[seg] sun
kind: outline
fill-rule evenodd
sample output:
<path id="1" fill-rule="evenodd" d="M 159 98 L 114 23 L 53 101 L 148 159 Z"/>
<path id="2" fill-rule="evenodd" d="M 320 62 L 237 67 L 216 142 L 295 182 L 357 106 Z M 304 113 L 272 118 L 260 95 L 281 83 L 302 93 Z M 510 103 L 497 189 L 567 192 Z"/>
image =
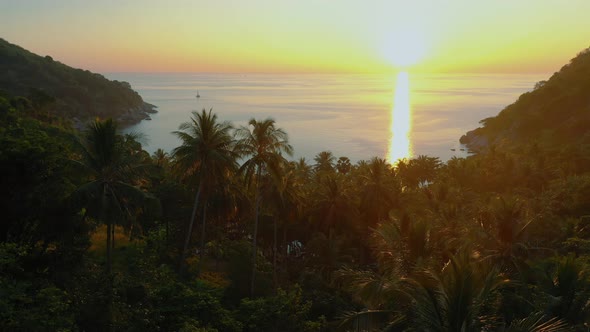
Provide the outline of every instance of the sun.
<path id="1" fill-rule="evenodd" d="M 382 46 L 382 57 L 392 65 L 397 67 L 406 68 L 416 64 L 426 56 L 427 49 L 424 35 L 417 30 L 404 30 L 391 33 L 384 38 Z"/>

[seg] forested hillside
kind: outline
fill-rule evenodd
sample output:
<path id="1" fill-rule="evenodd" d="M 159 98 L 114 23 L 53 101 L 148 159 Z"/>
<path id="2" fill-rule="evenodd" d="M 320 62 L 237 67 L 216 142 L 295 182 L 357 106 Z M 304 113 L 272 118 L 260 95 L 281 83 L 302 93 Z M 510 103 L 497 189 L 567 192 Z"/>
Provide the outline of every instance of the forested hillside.
<path id="1" fill-rule="evenodd" d="M 139 94 L 133 90 L 128 82 L 110 81 L 101 75 L 85 70 L 73 68 L 54 60 L 48 55 L 44 57 L 32 53 L 16 45 L 12 44 L 0 38 L 0 90 L 12 95 L 28 97 L 31 102 L 43 105 L 44 111 L 50 115 L 70 119 L 79 127 L 96 117 L 103 118 L 113 118 L 124 124 L 136 123 L 148 117 L 148 113 L 154 113 L 154 106 L 144 102 Z"/>
<path id="2" fill-rule="evenodd" d="M 511 148 L 533 142 L 554 150 L 560 150 L 565 145 L 590 144 L 590 49 L 585 49 L 546 81 L 537 82 L 533 91 L 525 93 L 519 97 L 517 101 L 503 109 L 497 116 L 488 118 L 481 121 L 482 127 L 468 133 L 462 138 L 462 142 L 477 150 L 494 145 L 500 148 Z"/>

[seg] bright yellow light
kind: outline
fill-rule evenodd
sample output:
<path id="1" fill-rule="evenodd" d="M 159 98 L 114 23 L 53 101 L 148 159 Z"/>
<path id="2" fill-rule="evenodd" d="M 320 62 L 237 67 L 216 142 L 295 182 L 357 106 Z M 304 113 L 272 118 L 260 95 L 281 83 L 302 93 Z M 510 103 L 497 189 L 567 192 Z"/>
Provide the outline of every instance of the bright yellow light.
<path id="1" fill-rule="evenodd" d="M 411 131 L 411 116 L 410 97 L 409 76 L 407 72 L 400 72 L 397 77 L 392 110 L 391 129 L 391 137 L 387 159 L 391 164 L 395 164 L 398 159 L 408 158 L 412 158 L 412 150 L 409 136 Z"/>
<path id="2" fill-rule="evenodd" d="M 383 57 L 393 65 L 404 68 L 418 63 L 426 54 L 427 49 L 424 37 L 418 30 L 406 30 L 391 34 L 385 38 L 382 50 Z"/>

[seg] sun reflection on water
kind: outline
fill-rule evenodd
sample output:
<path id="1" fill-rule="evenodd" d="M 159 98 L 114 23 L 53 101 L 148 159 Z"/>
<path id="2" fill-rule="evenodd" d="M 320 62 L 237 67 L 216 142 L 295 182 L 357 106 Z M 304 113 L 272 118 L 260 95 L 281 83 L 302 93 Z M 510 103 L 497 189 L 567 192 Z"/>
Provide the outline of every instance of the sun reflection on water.
<path id="1" fill-rule="evenodd" d="M 391 164 L 395 164 L 400 159 L 412 157 L 412 149 L 409 136 L 411 131 L 411 117 L 410 96 L 409 77 L 408 72 L 404 71 L 399 73 L 397 77 L 393 102 L 391 118 L 391 136 L 387 158 Z"/>

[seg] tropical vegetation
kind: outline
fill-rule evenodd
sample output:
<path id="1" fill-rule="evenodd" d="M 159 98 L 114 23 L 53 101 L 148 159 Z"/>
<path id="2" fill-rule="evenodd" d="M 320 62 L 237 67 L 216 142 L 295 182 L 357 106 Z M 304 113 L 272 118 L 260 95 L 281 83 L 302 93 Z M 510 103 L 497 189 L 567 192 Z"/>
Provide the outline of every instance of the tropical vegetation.
<path id="1" fill-rule="evenodd" d="M 590 163 L 584 146 L 577 140 L 571 144 L 560 136 L 560 145 L 546 144 L 560 128 L 550 129 L 531 142 L 490 139 L 474 156 L 443 161 L 424 155 L 392 164 L 378 157 L 354 163 L 347 157 L 320 150 L 312 162 L 290 159 L 293 152 L 288 136 L 275 119 L 251 119 L 245 127 L 233 127 L 212 110 L 195 112 L 174 132 L 181 144 L 172 151 L 157 150 L 152 156 L 143 150 L 138 136 L 121 134 L 114 119 L 96 119 L 80 132 L 67 125 L 68 119 L 54 121 L 42 116 L 47 110 L 42 102 L 4 92 L 0 94 L 0 181 L 2 188 L 0 235 L 0 331 L 562 331 L 587 331 L 590 321 Z M 584 51 L 557 75 L 562 79 L 540 84 L 531 100 L 573 85 L 586 92 L 585 78 L 590 59 Z M 496 123 L 499 129 L 506 110 L 495 120 L 485 120 L 484 132 Z M 567 110 L 571 116 L 588 117 L 584 107 Z M 564 96 L 561 105 L 573 105 Z M 576 89 L 571 98 L 580 97 Z"/>

